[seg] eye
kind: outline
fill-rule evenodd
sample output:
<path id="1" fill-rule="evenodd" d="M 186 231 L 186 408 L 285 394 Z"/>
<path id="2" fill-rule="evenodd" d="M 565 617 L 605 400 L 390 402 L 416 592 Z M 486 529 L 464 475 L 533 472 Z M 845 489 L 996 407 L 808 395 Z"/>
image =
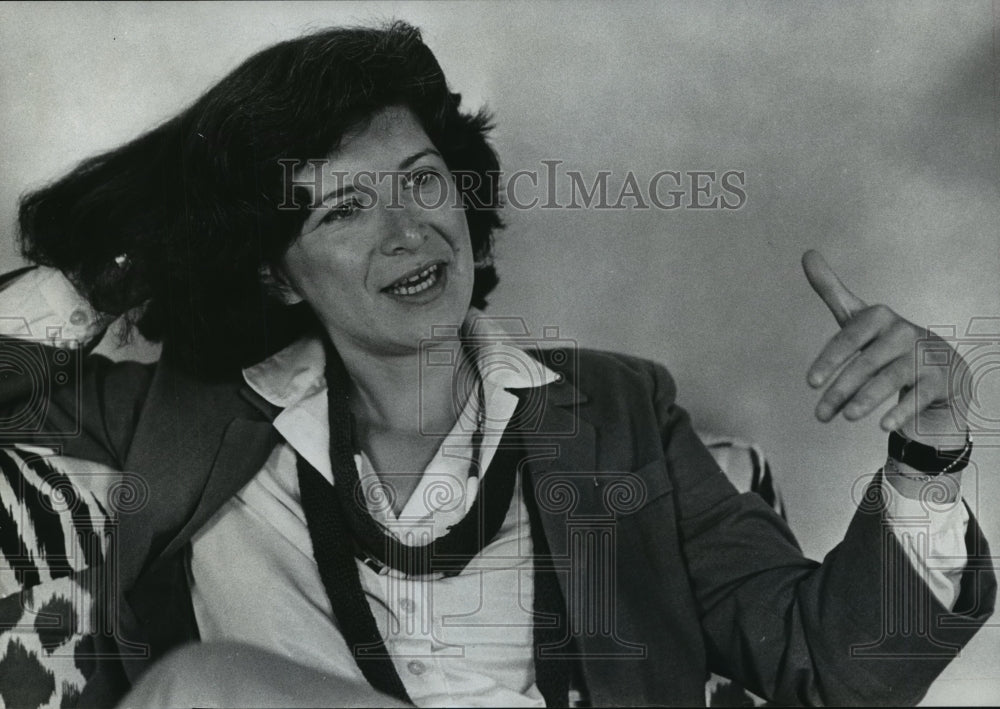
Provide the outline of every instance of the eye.
<path id="1" fill-rule="evenodd" d="M 404 182 L 404 187 L 409 188 L 421 187 L 434 182 L 440 182 L 443 178 L 441 174 L 437 171 L 432 169 L 422 169 L 411 173 L 407 176 Z"/>
<path id="2" fill-rule="evenodd" d="M 322 225 L 349 219 L 357 214 L 363 209 L 363 205 L 356 199 L 352 198 L 329 208 L 324 216 L 321 220 Z"/>

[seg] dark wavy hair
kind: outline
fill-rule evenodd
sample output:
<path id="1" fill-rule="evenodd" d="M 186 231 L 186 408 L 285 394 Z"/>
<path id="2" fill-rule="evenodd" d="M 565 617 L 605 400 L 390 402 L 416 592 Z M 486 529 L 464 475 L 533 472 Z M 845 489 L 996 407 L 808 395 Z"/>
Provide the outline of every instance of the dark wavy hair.
<path id="1" fill-rule="evenodd" d="M 134 325 L 144 337 L 164 343 L 163 354 L 191 373 L 217 374 L 258 361 L 318 324 L 308 305 L 285 306 L 260 276 L 261 266 L 275 263 L 299 233 L 307 215 L 308 197 L 297 193 L 295 209 L 277 209 L 285 197 L 281 161 L 326 157 L 346 135 L 387 105 L 409 106 L 451 170 L 477 179 L 458 180 L 477 266 L 471 305 L 482 308 L 498 280 L 492 261 L 493 233 L 500 228 L 497 156 L 487 140 L 492 124 L 485 110 L 472 114 L 460 111 L 460 94 L 451 92 L 439 64 L 414 27 L 398 20 L 382 26 L 330 28 L 274 45 L 249 58 L 183 112 L 123 146 L 88 159 L 57 181 L 22 197 L 19 214 L 21 252 L 29 261 L 62 269 L 97 310 L 113 314 L 128 313 L 120 336 L 127 339 Z"/>

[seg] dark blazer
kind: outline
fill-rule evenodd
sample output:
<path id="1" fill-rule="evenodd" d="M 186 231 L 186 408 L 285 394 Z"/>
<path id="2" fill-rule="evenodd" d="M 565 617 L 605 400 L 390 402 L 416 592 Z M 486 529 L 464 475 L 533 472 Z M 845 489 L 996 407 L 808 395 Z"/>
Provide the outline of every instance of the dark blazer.
<path id="1" fill-rule="evenodd" d="M 588 693 L 594 705 L 696 705 L 704 703 L 704 682 L 710 669 L 734 678 L 757 694 L 788 704 L 906 704 L 918 701 L 938 674 L 992 613 L 996 586 L 986 542 L 972 519 L 967 537 L 970 559 L 955 612 L 948 612 L 918 580 L 885 523 L 880 492 L 874 481 L 841 542 L 821 564 L 805 559 L 786 524 L 755 495 L 737 493 L 695 435 L 686 412 L 675 403 L 675 382 L 658 364 L 623 355 L 581 350 L 547 350 L 541 358 L 562 377 L 543 389 L 523 391 L 530 416 L 523 473 L 535 492 L 548 545 L 562 564 L 559 575 Z M 142 476 L 133 505 L 119 513 L 113 568 L 108 570 L 115 630 L 96 639 L 109 656 L 97 663 L 80 703 L 111 705 L 150 663 L 179 642 L 197 638 L 184 564 L 192 535 L 259 470 L 278 439 L 270 422 L 278 411 L 246 387 L 238 373 L 226 381 L 197 381 L 172 367 L 168 351 L 158 365 L 114 363 L 102 357 L 74 355 L 68 382 L 46 388 L 46 406 L 34 429 L 2 432 L 7 438 L 61 446 L 66 455 L 90 459 Z M 15 372 L 0 381 L 0 413 L 12 411 L 40 388 L 38 380 Z M 0 347 L 22 346 L 6 339 Z"/>

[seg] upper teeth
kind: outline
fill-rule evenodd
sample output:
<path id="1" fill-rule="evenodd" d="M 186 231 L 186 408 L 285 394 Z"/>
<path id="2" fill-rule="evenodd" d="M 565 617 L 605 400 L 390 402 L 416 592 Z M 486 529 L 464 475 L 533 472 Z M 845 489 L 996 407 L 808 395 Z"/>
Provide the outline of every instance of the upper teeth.
<path id="1" fill-rule="evenodd" d="M 428 289 L 434 285 L 437 281 L 439 265 L 434 264 L 414 275 L 401 280 L 390 289 L 390 293 L 401 295 L 412 295 Z"/>

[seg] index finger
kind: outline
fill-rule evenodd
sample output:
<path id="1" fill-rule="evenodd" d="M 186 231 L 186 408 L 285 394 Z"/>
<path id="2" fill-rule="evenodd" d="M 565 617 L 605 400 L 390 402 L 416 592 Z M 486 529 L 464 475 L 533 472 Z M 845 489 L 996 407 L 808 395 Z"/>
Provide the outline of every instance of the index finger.
<path id="1" fill-rule="evenodd" d="M 806 276 L 812 288 L 822 299 L 837 320 L 841 327 L 857 313 L 866 307 L 866 303 L 855 295 L 847 288 L 820 254 L 814 250 L 809 250 L 802 256 L 802 265 Z"/>

